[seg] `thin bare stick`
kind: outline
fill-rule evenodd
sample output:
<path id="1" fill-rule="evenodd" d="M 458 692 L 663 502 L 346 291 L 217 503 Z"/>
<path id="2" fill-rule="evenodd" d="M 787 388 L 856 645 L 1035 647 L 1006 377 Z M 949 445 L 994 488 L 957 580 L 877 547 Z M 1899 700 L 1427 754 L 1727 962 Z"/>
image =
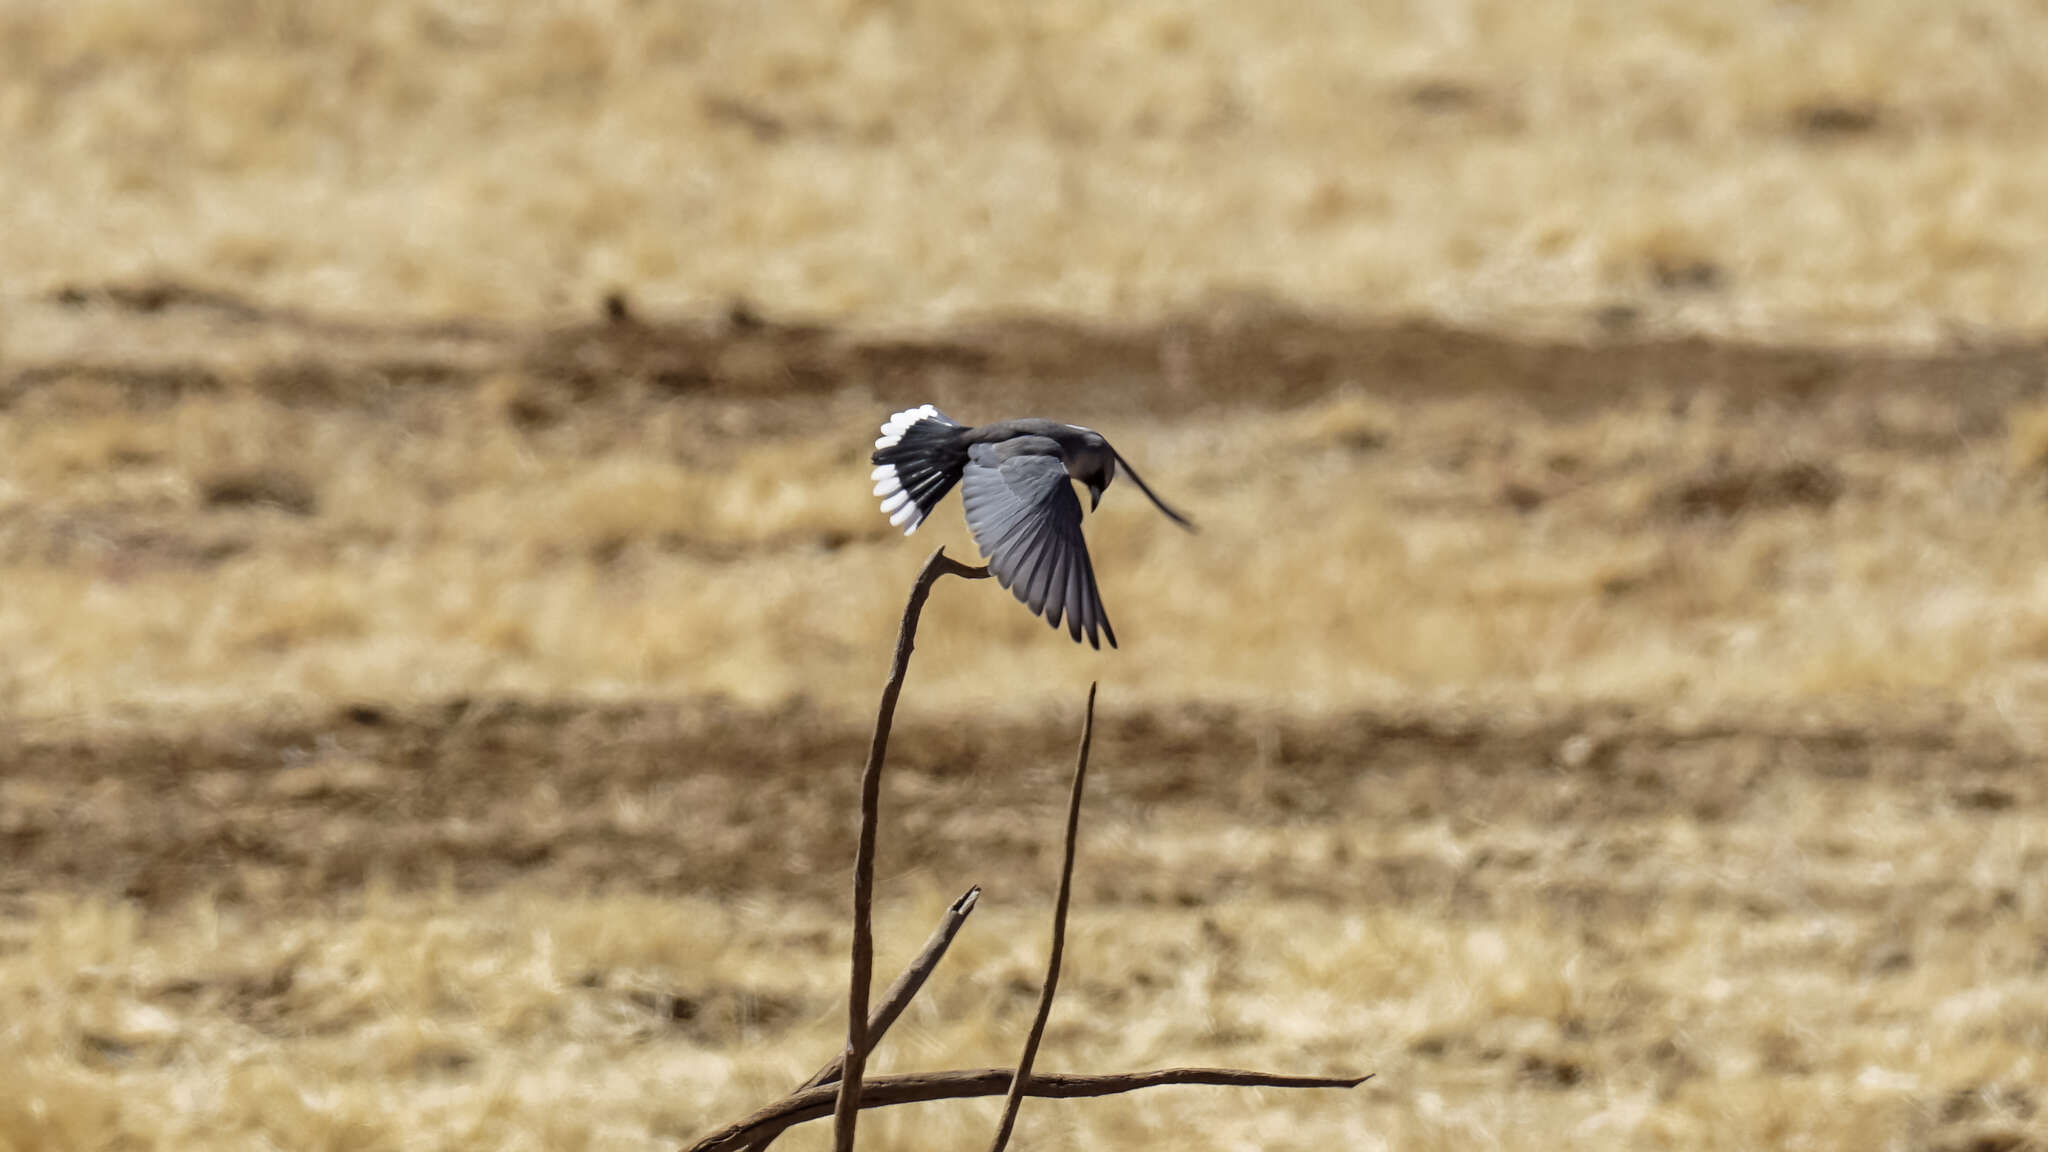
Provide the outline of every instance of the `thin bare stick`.
<path id="1" fill-rule="evenodd" d="M 1011 1083 L 999 1124 L 990 1146 L 990 1152 L 1003 1152 L 1014 1126 L 1055 997 L 1061 966 L 1075 860 L 1080 812 L 1089 757 L 1097 684 L 1091 681 L 1070 795 L 1065 833 L 1062 869 L 1057 891 L 1048 965 L 1037 1010 Z"/>
<path id="2" fill-rule="evenodd" d="M 835 1149 L 839 1152 L 853 1152 L 865 1059 L 868 1051 L 867 1030 L 873 955 L 871 912 L 875 848 L 879 815 L 880 782 L 894 711 L 906 674 L 921 610 L 935 582 L 947 573 L 967 579 L 987 578 L 988 568 L 966 566 L 946 556 L 942 547 L 930 556 L 914 582 L 901 622 L 889 680 L 884 689 L 862 781 L 862 805 L 853 890 L 853 930 L 847 1035 L 835 1115 Z"/>
<path id="3" fill-rule="evenodd" d="M 977 904 L 981 890 L 978 886 L 970 889 L 948 907 L 944 916 L 919 953 L 885 992 L 881 1004 L 868 1019 L 866 1049 L 871 1053 L 922 987 Z M 843 1056 L 837 1055 L 797 1088 L 798 1092 L 839 1081 Z M 770 1146 L 777 1136 L 772 1133 L 760 1137 L 748 1146 L 751 1152 L 757 1152 Z"/>
<path id="4" fill-rule="evenodd" d="M 1203 1085 L 1290 1088 L 1350 1088 L 1370 1080 L 1372 1076 L 1342 1077 L 1289 1076 L 1248 1070 L 1201 1068 L 1177 1068 L 1111 1075 L 1033 1074 L 1024 1088 L 1027 1095 L 1044 1098 L 1079 1098 L 1098 1097 L 1169 1085 Z M 998 1095 L 1009 1090 L 1015 1078 L 1013 1069 L 982 1069 L 881 1076 L 868 1080 L 861 1102 L 863 1108 Z M 692 1145 L 686 1152 L 736 1152 L 753 1139 L 832 1114 L 835 1094 L 828 1085 L 802 1090 Z"/>
<path id="5" fill-rule="evenodd" d="M 981 890 L 978 886 L 970 889 L 951 905 L 919 954 L 884 993 L 882 1004 L 872 1014 L 868 1023 L 868 1051 L 872 1052 L 893 1024 L 921 989 L 925 981 L 944 956 L 952 941 L 976 906 Z M 840 1058 L 835 1058 L 801 1086 L 799 1090 L 839 1081 L 841 1069 Z"/>

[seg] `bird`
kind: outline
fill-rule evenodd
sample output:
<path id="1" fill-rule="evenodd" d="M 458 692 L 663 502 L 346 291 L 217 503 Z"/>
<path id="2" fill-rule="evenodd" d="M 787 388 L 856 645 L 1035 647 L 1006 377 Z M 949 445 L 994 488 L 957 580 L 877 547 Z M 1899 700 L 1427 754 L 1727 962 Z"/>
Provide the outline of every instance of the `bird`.
<path id="1" fill-rule="evenodd" d="M 1027 608 L 1057 629 L 1064 618 L 1070 638 L 1099 650 L 1101 638 L 1117 648 L 1117 640 L 1103 607 L 1081 528 L 1082 510 L 1070 482 L 1088 487 L 1092 513 L 1121 467 L 1161 512 L 1186 530 L 1195 531 L 1194 523 L 1162 501 L 1097 430 L 1040 418 L 1013 419 L 979 426 L 961 425 L 929 403 L 894 413 L 882 425 L 871 458 L 874 495 L 881 498 L 881 510 L 910 536 L 956 484 L 960 485 L 966 522 L 993 576 Z"/>

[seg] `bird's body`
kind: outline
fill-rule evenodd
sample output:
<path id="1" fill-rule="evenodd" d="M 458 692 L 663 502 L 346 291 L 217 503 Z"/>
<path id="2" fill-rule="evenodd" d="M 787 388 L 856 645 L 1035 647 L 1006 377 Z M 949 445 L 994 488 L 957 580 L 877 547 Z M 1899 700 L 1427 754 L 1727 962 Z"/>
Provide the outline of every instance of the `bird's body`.
<path id="1" fill-rule="evenodd" d="M 955 485 L 960 484 L 967 523 L 993 574 L 1022 602 L 1057 628 L 1064 617 L 1071 637 L 1099 647 L 1098 633 L 1114 648 L 1117 641 L 1102 606 L 1081 528 L 1082 512 L 1069 481 L 1078 481 L 1090 488 L 1093 508 L 1123 461 L 1102 435 L 1090 429 L 1036 417 L 977 426 L 960 425 L 929 405 L 897 413 L 882 425 L 872 458 L 875 496 L 883 497 L 882 510 L 910 535 Z M 1186 528 L 1193 525 L 1164 504 L 1125 463 L 1124 468 L 1162 511 Z"/>

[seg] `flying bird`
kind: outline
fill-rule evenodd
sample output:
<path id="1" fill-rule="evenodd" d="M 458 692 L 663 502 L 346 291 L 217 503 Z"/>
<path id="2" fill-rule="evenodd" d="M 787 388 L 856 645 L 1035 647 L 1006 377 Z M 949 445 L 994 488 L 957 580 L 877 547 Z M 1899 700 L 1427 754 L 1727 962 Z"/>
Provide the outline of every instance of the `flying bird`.
<path id="1" fill-rule="evenodd" d="M 1100 433 L 1091 429 L 1038 418 L 1010 420 L 981 426 L 963 426 L 928 404 L 893 414 L 882 426 L 872 454 L 874 491 L 893 524 L 912 534 L 957 482 L 961 486 L 965 518 L 978 548 L 1001 585 L 1056 629 L 1064 619 L 1071 637 L 1099 649 L 1098 632 L 1114 648 L 1118 644 L 1101 602 L 1081 529 L 1082 509 L 1069 481 L 1079 481 L 1090 490 L 1092 512 L 1121 467 L 1164 515 L 1191 532 L 1195 525 L 1160 499 Z"/>

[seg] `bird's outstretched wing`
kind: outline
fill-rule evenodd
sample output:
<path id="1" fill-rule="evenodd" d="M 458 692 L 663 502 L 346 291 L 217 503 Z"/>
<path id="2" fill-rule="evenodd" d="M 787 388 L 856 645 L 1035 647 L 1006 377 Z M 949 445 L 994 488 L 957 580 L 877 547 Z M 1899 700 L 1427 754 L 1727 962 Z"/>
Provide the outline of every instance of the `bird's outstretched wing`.
<path id="1" fill-rule="evenodd" d="M 1077 643 L 1085 634 L 1091 647 L 1100 648 L 1098 633 L 1114 648 L 1117 642 L 1102 605 L 1081 529 L 1082 511 L 1054 442 L 1045 440 L 1046 454 L 1030 451 L 1031 446 L 1012 440 L 1001 447 L 980 444 L 971 448 L 961 483 L 966 518 L 977 545 L 999 582 L 1035 613 L 1057 628 L 1064 617 L 1070 635 Z"/>

